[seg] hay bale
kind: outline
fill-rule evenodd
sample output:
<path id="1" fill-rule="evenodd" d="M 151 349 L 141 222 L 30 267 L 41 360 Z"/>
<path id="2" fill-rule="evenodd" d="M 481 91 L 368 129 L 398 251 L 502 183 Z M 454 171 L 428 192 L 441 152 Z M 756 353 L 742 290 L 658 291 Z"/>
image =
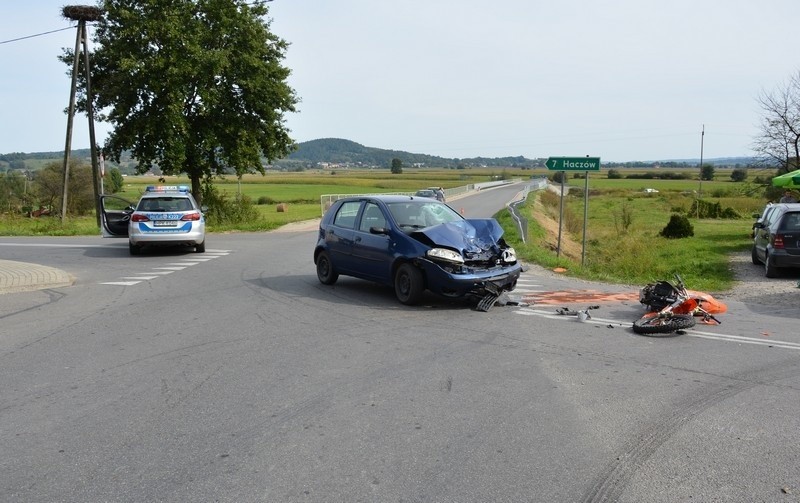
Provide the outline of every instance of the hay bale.
<path id="1" fill-rule="evenodd" d="M 288 205 L 285 203 L 280 203 L 276 206 L 277 212 L 288 212 Z"/>

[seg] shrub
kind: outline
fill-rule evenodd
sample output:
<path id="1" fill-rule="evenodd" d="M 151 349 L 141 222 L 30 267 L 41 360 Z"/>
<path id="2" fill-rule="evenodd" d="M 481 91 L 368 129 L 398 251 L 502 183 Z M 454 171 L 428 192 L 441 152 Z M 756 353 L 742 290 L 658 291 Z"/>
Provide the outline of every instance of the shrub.
<path id="1" fill-rule="evenodd" d="M 620 236 L 627 233 L 633 221 L 633 208 L 626 200 L 621 205 L 619 213 L 615 211 L 612 215 L 613 217 L 614 226 L 618 236 Z"/>
<path id="2" fill-rule="evenodd" d="M 694 236 L 693 227 L 687 217 L 682 215 L 673 214 L 665 228 L 661 230 L 659 234 L 664 237 L 670 239 L 676 239 Z"/>
<path id="3" fill-rule="evenodd" d="M 746 180 L 748 175 L 747 169 L 737 168 L 732 171 L 730 176 L 732 181 L 737 182 L 742 182 Z"/>
<path id="4" fill-rule="evenodd" d="M 206 215 L 209 225 L 229 225 L 255 221 L 261 217 L 249 197 L 243 195 L 234 199 L 230 199 L 226 194 L 219 191 L 210 183 L 205 183 L 202 189 L 203 193 L 202 196 L 203 204 L 207 206 L 208 210 Z"/>
<path id="5" fill-rule="evenodd" d="M 718 202 L 711 203 L 703 200 L 697 199 L 693 203 L 687 214 L 701 218 L 714 218 L 739 219 L 741 217 L 737 211 L 730 207 L 722 208 L 721 204 Z"/>

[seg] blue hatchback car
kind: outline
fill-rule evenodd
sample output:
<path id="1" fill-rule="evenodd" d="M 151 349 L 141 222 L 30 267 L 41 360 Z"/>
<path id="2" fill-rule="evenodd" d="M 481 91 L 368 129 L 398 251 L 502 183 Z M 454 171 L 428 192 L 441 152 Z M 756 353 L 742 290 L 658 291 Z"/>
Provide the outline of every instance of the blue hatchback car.
<path id="1" fill-rule="evenodd" d="M 322 218 L 313 257 L 319 281 L 327 285 L 334 284 L 341 274 L 392 286 L 400 303 L 411 305 L 418 303 L 425 290 L 450 298 L 476 298 L 486 311 L 501 294 L 514 289 L 522 269 L 514 250 L 502 240 L 503 229 L 495 219 L 466 219 L 447 205 L 434 199 L 394 195 L 377 195 L 345 198 L 335 201 Z"/>

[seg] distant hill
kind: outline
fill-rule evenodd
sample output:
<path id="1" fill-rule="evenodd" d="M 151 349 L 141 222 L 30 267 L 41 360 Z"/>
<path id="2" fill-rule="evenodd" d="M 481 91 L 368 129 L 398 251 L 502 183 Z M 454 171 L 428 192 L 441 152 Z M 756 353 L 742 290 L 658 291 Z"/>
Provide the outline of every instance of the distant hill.
<path id="1" fill-rule="evenodd" d="M 289 155 L 287 159 L 275 163 L 282 166 L 285 162 L 311 164 L 326 163 L 356 166 L 366 166 L 389 167 L 393 158 L 398 158 L 407 166 L 419 165 L 423 167 L 472 167 L 477 166 L 500 167 L 544 168 L 546 158 L 529 159 L 523 156 L 491 158 L 486 157 L 464 158 L 449 158 L 367 147 L 350 140 L 331 138 L 300 142 L 296 151 Z M 602 163 L 610 167 L 621 167 L 642 168 L 659 166 L 668 168 L 695 167 L 700 163 L 700 159 L 669 159 L 667 160 L 657 160 Z M 722 167 L 754 166 L 757 159 L 745 157 L 730 157 L 728 158 L 704 159 L 702 163 Z"/>
<path id="2" fill-rule="evenodd" d="M 394 158 L 400 159 L 406 166 L 418 165 L 422 167 L 456 167 L 460 164 L 466 166 L 474 166 L 478 165 L 491 166 L 544 167 L 544 160 L 527 159 L 521 156 L 515 157 L 493 158 L 476 158 L 466 159 L 448 158 L 409 152 L 368 147 L 349 140 L 333 138 L 325 138 L 299 143 L 297 150 L 288 156 L 287 161 L 310 163 L 328 163 L 358 166 L 390 167 Z"/>
<path id="3" fill-rule="evenodd" d="M 394 158 L 400 159 L 404 166 L 411 167 L 415 166 L 436 168 L 489 167 L 545 168 L 546 158 L 529 159 L 523 156 L 501 157 L 448 158 L 424 154 L 368 147 L 346 139 L 327 138 L 298 143 L 298 149 L 285 158 L 274 162 L 274 166 L 290 169 L 304 169 L 326 164 L 336 166 L 389 168 Z M 17 153 L 0 154 L 0 173 L 8 169 L 28 169 L 37 170 L 47 163 L 63 161 L 63 152 Z M 695 167 L 700 163 L 699 159 L 673 159 L 652 161 L 603 162 L 604 167 L 625 168 L 648 168 L 655 167 L 670 168 Z M 755 158 L 741 157 L 705 159 L 702 162 L 719 167 L 742 167 L 755 166 L 757 162 Z M 116 166 L 124 173 L 135 173 L 135 162 L 127 156 L 123 156 L 123 162 Z M 71 157 L 89 162 L 90 156 L 89 149 L 72 150 Z M 115 165 L 107 161 L 107 166 Z"/>

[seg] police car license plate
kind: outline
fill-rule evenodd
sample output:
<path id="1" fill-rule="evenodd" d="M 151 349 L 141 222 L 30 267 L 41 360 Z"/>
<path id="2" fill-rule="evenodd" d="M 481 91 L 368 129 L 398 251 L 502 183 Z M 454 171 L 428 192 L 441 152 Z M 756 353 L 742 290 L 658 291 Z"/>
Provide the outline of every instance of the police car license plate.
<path id="1" fill-rule="evenodd" d="M 156 220 L 155 222 L 154 220 L 154 226 L 157 227 L 174 227 L 176 224 L 176 222 L 172 221 L 163 220 L 159 221 L 160 220 Z"/>

